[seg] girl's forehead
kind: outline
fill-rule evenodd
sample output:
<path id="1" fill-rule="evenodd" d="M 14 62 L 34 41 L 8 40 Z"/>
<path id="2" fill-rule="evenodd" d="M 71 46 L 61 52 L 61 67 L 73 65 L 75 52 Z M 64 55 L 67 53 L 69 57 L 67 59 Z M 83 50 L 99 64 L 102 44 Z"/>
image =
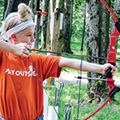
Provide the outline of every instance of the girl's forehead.
<path id="1" fill-rule="evenodd" d="M 31 27 L 28 27 L 16 34 L 21 35 L 30 34 L 34 34 L 35 30 L 35 27 L 33 26 L 29 26 Z"/>
<path id="2" fill-rule="evenodd" d="M 24 32 L 30 32 L 34 33 L 35 31 L 35 27 L 33 26 L 29 26 L 31 27 L 27 27 L 27 28 L 22 31 Z"/>

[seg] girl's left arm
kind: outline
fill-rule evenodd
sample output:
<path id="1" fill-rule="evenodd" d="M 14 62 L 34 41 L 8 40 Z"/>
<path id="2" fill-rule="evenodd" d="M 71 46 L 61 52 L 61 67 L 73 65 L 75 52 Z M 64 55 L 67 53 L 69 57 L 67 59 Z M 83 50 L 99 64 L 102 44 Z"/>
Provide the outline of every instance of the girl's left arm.
<path id="1" fill-rule="evenodd" d="M 82 65 L 82 71 L 91 72 L 105 74 L 107 69 L 110 67 L 112 68 L 112 71 L 111 71 L 114 76 L 114 73 L 117 69 L 117 63 L 116 66 L 114 66 L 108 63 L 102 65 L 93 63 L 91 63 L 84 61 L 80 62 L 82 61 L 77 59 L 72 59 L 61 57 L 59 64 L 59 67 L 62 67 L 60 68 L 64 67 L 68 67 L 76 70 L 80 70 L 80 65 Z"/>

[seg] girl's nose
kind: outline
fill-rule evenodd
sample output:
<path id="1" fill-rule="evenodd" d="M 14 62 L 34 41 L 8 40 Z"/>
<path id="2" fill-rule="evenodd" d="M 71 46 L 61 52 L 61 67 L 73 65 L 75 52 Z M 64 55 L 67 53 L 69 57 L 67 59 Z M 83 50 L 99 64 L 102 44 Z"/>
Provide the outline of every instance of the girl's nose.
<path id="1" fill-rule="evenodd" d="M 31 43 L 35 41 L 35 40 L 34 36 L 31 40 Z"/>
<path id="2" fill-rule="evenodd" d="M 28 45 L 35 41 L 34 37 L 26 44 Z"/>

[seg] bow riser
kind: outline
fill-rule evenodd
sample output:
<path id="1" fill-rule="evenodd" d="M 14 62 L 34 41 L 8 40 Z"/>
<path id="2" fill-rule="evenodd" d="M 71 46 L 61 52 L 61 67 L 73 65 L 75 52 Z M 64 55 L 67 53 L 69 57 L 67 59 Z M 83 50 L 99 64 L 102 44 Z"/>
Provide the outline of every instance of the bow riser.
<path id="1" fill-rule="evenodd" d="M 109 91 L 108 93 L 109 95 L 116 86 L 115 83 L 114 85 L 115 80 L 111 78 L 107 78 L 106 84 L 109 86 Z"/>
<path id="2" fill-rule="evenodd" d="M 108 62 L 113 64 L 114 63 L 116 62 L 116 40 L 117 38 L 120 34 L 118 30 L 114 24 L 114 29 L 115 27 L 114 31 L 110 36 L 110 46 L 108 56 Z"/>
<path id="3" fill-rule="evenodd" d="M 108 63 L 109 63 L 115 66 L 116 58 L 116 40 L 117 38 L 120 34 L 119 29 L 118 31 L 118 27 L 119 23 L 117 24 L 115 24 L 114 27 L 114 31 L 110 36 L 110 44 L 108 56 Z M 111 68 L 110 68 L 106 71 L 108 71 L 106 76 L 107 78 L 106 84 L 109 86 L 109 91 L 108 93 L 109 95 L 116 86 L 115 83 L 114 85 L 115 80 L 113 80 L 111 70 Z"/>

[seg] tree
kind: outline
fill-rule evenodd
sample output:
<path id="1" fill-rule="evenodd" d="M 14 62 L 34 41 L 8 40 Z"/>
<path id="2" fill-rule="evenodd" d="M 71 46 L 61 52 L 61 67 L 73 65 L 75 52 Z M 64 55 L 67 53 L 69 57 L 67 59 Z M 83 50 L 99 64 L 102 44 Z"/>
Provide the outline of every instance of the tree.
<path id="1" fill-rule="evenodd" d="M 58 52 L 62 52 L 63 48 L 63 44 L 64 36 L 64 30 L 62 28 L 59 33 L 58 42 L 58 49 L 57 50 Z M 57 8 L 59 8 L 64 2 L 64 0 L 58 0 L 58 3 Z M 64 5 L 60 8 L 60 12 L 63 13 L 64 13 Z M 64 23 L 63 21 L 63 25 L 64 27 Z"/>
<path id="2" fill-rule="evenodd" d="M 3 12 L 4 20 L 10 12 L 16 12 L 17 11 L 17 7 L 19 3 L 24 3 L 28 5 L 29 1 L 30 0 L 4 0 L 4 6 L 5 10 L 4 8 L 4 14 Z"/>
<path id="3" fill-rule="evenodd" d="M 43 16 L 43 25 L 45 25 L 42 29 L 41 42 L 41 47 L 43 48 L 47 48 L 46 42 L 47 36 L 47 24 L 46 23 L 48 19 L 48 14 L 47 16 Z M 43 0 L 42 5 L 43 8 L 41 9 L 45 12 L 48 12 L 49 6 L 49 0 Z"/>
<path id="4" fill-rule="evenodd" d="M 109 44 L 109 25 L 110 21 L 109 16 L 109 12 L 101 2 L 97 0 L 96 1 L 90 0 L 86 0 L 86 12 L 87 16 L 86 19 L 87 42 L 87 54 L 91 56 L 106 57 L 107 57 L 107 52 Z M 107 95 L 107 92 L 106 87 L 107 89 L 106 83 L 102 81 L 88 80 L 87 93 L 90 99 L 90 103 L 91 102 L 95 99 L 97 99 L 97 102 L 100 102 L 100 97 L 104 97 L 102 96 Z M 104 60 L 88 58 L 89 63 L 90 62 L 102 64 L 107 62 Z M 99 77 L 99 74 L 93 73 L 88 73 L 88 77 Z M 110 0 L 106 0 L 107 4 L 110 5 Z"/>
<path id="5" fill-rule="evenodd" d="M 34 47 L 38 49 L 39 39 L 40 26 L 40 22 L 41 14 L 36 14 L 36 24 L 37 22 L 35 29 L 35 37 L 36 39 L 34 43 Z M 35 0 L 35 9 L 36 11 L 40 11 L 39 6 L 40 8 L 40 0 Z"/>
<path id="6" fill-rule="evenodd" d="M 115 10 L 114 12 L 119 21 L 120 21 L 120 1 L 119 0 L 115 0 L 115 8 L 114 6 Z M 111 32 L 115 31 L 114 30 L 114 19 L 112 23 L 112 28 Z M 116 47 L 117 48 L 118 39 L 117 38 Z"/>
<path id="7" fill-rule="evenodd" d="M 72 25 L 72 13 L 73 9 L 72 11 L 73 3 L 73 1 L 71 0 L 67 0 L 66 3 L 65 7 L 64 20 L 64 34 L 63 47 L 63 51 L 66 52 L 71 53 L 70 42 L 71 37 Z"/>

